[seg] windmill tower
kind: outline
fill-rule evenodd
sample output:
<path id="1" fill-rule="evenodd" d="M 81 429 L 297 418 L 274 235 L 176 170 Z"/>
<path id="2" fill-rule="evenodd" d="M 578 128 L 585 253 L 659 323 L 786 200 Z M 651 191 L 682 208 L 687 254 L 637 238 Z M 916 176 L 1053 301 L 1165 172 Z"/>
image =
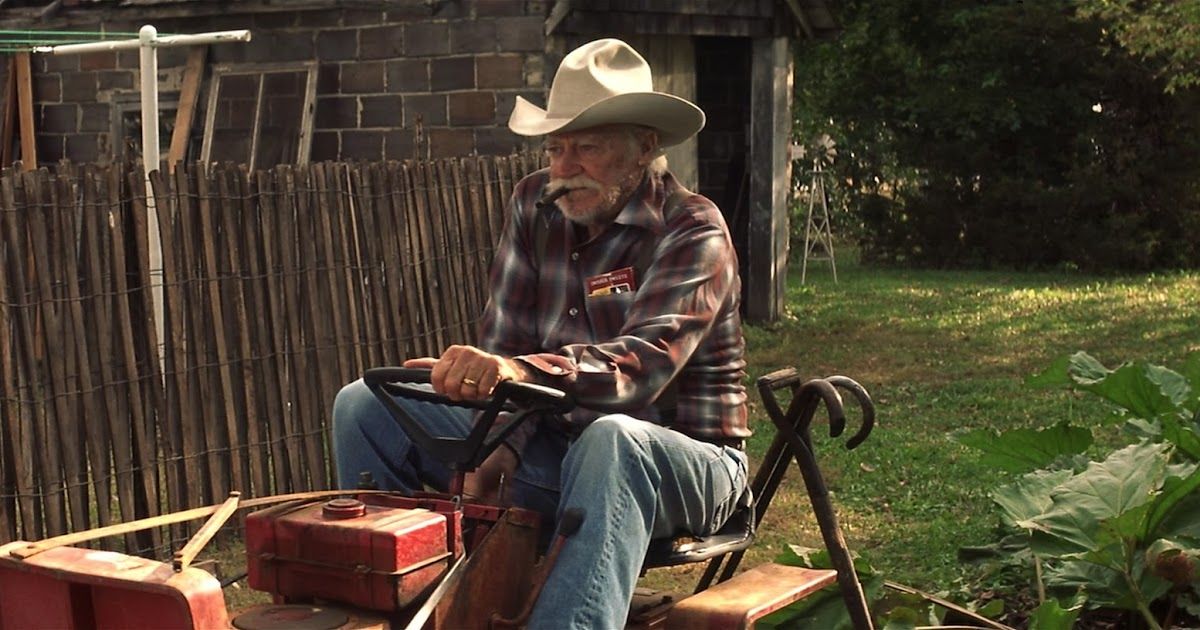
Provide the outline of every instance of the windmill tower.
<path id="1" fill-rule="evenodd" d="M 823 134 L 814 140 L 813 157 L 807 209 L 801 283 L 805 284 L 809 261 L 828 261 L 832 271 L 834 282 L 838 282 L 832 237 L 825 169 L 832 164 L 837 154 L 835 143 L 829 135 Z M 804 147 L 799 147 L 800 158 L 804 157 Z"/>

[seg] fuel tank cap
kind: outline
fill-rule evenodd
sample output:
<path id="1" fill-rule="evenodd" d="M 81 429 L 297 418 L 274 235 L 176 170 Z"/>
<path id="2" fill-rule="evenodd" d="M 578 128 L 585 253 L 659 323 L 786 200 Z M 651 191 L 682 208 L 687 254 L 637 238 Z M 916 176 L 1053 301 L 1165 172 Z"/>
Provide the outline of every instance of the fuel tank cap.
<path id="1" fill-rule="evenodd" d="M 337 520 L 355 518 L 365 515 L 366 511 L 366 507 L 364 503 L 356 499 L 348 498 L 336 498 L 325 503 L 322 508 L 322 514 L 326 519 Z"/>

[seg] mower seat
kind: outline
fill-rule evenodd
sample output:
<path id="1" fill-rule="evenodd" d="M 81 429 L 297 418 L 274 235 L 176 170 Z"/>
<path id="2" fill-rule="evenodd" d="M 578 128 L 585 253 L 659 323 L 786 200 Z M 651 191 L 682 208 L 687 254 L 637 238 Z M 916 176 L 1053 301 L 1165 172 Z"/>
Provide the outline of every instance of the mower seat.
<path id="1" fill-rule="evenodd" d="M 752 543 L 755 536 L 755 519 L 753 502 L 747 495 L 739 502 L 739 506 L 716 533 L 708 536 L 699 536 L 685 535 L 677 537 L 652 540 L 643 563 L 643 570 L 704 561 L 727 554 L 746 550 Z"/>

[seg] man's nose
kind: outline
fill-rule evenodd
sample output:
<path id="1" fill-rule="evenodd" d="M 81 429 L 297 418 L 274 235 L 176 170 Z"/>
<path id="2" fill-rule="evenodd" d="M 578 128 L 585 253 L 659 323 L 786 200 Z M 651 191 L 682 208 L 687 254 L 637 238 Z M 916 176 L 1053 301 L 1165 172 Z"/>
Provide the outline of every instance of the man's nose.
<path id="1" fill-rule="evenodd" d="M 570 177 L 580 174 L 583 170 L 578 154 L 573 147 L 565 147 L 558 156 L 557 158 L 551 160 L 551 176 L 558 178 Z"/>

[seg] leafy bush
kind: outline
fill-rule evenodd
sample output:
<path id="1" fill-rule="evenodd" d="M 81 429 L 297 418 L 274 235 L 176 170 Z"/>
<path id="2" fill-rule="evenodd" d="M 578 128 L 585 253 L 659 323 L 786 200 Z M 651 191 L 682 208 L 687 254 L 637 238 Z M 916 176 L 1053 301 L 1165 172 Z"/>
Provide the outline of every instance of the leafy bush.
<path id="1" fill-rule="evenodd" d="M 803 140 L 827 132 L 837 141 L 839 154 L 831 169 L 861 227 L 862 253 L 867 260 L 948 266 L 1075 267 L 1089 269 L 1191 267 L 1200 257 L 1200 174 L 1200 130 L 1197 126 L 1195 88 L 1164 92 L 1166 81 L 1138 57 L 1113 44 L 1103 13 L 1080 17 L 1071 1 L 972 3 L 937 1 L 913 3 L 902 0 L 846 0 L 839 16 L 844 29 L 837 39 L 801 49 L 797 57 L 795 128 Z"/>
<path id="2" fill-rule="evenodd" d="M 1200 617 L 1200 491 L 1200 353 L 1189 356 L 1181 373 L 1156 365 L 1130 362 L 1110 371 L 1091 356 L 1082 352 L 1062 359 L 1029 381 L 1034 387 L 1061 386 L 1101 396 L 1118 408 L 1131 442 L 1095 460 L 1085 454 L 1094 449 L 1091 431 L 1064 423 L 1044 430 L 1018 429 L 1002 433 L 986 430 L 963 431 L 952 435 L 958 442 L 984 451 L 984 460 L 1003 470 L 1023 473 L 1017 480 L 995 490 L 991 496 L 999 506 L 1004 524 L 1014 534 L 991 549 L 1032 564 L 1042 604 L 1032 618 L 1033 628 L 1069 628 L 1079 608 L 1106 608 L 1134 611 L 1150 629 L 1168 626 L 1182 614 Z"/>

